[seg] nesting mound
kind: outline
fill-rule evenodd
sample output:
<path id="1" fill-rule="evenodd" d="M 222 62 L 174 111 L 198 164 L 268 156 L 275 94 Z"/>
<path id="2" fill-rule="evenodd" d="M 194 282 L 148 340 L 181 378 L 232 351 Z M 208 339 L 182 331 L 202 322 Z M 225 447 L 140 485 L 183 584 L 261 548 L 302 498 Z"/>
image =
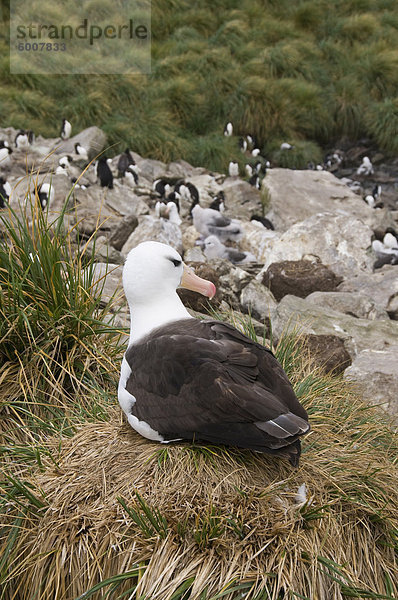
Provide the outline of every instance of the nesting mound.
<path id="1" fill-rule="evenodd" d="M 74 437 L 64 441 L 58 460 L 43 466 L 43 472 L 30 475 L 26 484 L 39 503 L 23 522 L 14 553 L 17 568 L 9 579 L 5 599 L 73 600 L 105 580 L 103 591 L 84 594 L 84 598 L 103 598 L 107 577 L 122 584 L 111 598 L 119 598 L 123 591 L 134 590 L 128 597 L 167 600 L 173 598 L 210 599 L 224 588 L 224 598 L 323 598 L 368 597 L 364 591 L 390 598 L 398 591 L 397 567 L 393 541 L 398 522 L 398 475 L 390 456 L 385 429 L 373 422 L 374 409 L 354 404 L 354 399 L 333 393 L 333 399 L 322 398 L 322 412 L 314 400 L 309 409 L 313 430 L 304 441 L 300 467 L 295 470 L 285 461 L 274 457 L 218 447 L 184 445 L 164 446 L 147 441 L 135 433 L 126 423 L 114 423 L 84 424 Z"/>

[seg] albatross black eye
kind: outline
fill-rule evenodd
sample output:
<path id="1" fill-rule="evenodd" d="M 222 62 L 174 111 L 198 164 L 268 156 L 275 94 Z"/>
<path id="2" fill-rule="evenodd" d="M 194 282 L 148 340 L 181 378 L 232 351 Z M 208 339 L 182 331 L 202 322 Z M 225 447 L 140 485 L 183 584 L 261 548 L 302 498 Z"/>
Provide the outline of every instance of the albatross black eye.
<path id="1" fill-rule="evenodd" d="M 171 261 L 174 265 L 176 267 L 180 266 L 182 263 L 182 261 L 177 259 L 171 258 L 170 259 Z"/>

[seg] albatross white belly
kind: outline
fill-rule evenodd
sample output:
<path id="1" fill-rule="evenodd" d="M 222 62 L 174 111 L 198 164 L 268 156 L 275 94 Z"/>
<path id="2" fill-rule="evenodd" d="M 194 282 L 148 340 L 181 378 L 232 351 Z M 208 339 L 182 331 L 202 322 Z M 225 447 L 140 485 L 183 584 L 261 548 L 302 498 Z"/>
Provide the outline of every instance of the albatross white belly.
<path id="1" fill-rule="evenodd" d="M 130 412 L 136 402 L 136 398 L 126 389 L 126 384 L 131 372 L 131 370 L 124 356 L 121 367 L 121 374 L 118 389 L 118 401 L 124 413 L 126 414 L 128 421 L 132 428 L 136 430 L 142 436 L 153 441 L 163 441 L 164 437 L 150 427 L 150 425 L 144 421 L 141 421 Z"/>

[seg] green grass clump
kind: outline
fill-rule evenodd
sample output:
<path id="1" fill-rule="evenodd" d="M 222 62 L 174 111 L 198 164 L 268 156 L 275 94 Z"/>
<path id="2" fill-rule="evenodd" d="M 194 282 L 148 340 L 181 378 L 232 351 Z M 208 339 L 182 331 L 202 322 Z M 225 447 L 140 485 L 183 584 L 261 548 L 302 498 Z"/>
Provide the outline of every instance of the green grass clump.
<path id="1" fill-rule="evenodd" d="M 374 105 L 367 116 L 368 125 L 375 139 L 382 149 L 393 148 L 395 152 L 398 152 L 398 99 L 388 99 Z"/>
<path id="2" fill-rule="evenodd" d="M 41 209 L 36 197 L 27 195 L 26 203 L 20 210 L 6 209 L 0 215 L 3 232 L 0 243 L 0 407 L 4 421 L 3 434 L 7 441 L 13 431 L 17 431 L 22 442 L 33 433 L 37 442 L 44 431 L 53 434 L 60 430 L 70 431 L 73 421 L 91 415 L 96 418 L 106 413 L 104 406 L 100 407 L 94 396 L 106 395 L 109 384 L 109 373 L 114 369 L 111 360 L 117 346 L 115 333 L 105 321 L 111 305 L 102 306 L 101 297 L 102 282 L 96 280 L 94 272 L 94 249 L 91 254 L 80 244 L 75 228 L 65 229 L 67 198 L 63 211 L 51 220 Z M 80 390 L 82 396 L 77 401 L 72 399 Z"/>
<path id="3" fill-rule="evenodd" d="M 287 150 L 281 150 L 280 147 L 274 150 L 270 155 L 273 162 L 284 168 L 297 169 L 304 169 L 308 168 L 308 163 L 312 162 L 314 165 L 322 163 L 322 153 L 320 147 L 315 143 L 297 140 L 292 140 L 293 149 Z"/>

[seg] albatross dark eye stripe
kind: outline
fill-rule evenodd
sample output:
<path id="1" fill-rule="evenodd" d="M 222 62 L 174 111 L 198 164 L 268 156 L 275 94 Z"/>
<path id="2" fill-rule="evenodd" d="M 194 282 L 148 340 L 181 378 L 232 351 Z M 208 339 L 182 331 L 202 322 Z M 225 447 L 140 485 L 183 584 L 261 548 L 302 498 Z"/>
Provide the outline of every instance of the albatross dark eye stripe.
<path id="1" fill-rule="evenodd" d="M 173 263 L 175 267 L 177 267 L 181 265 L 182 263 L 182 261 L 177 259 L 172 258 L 168 259 Z"/>

